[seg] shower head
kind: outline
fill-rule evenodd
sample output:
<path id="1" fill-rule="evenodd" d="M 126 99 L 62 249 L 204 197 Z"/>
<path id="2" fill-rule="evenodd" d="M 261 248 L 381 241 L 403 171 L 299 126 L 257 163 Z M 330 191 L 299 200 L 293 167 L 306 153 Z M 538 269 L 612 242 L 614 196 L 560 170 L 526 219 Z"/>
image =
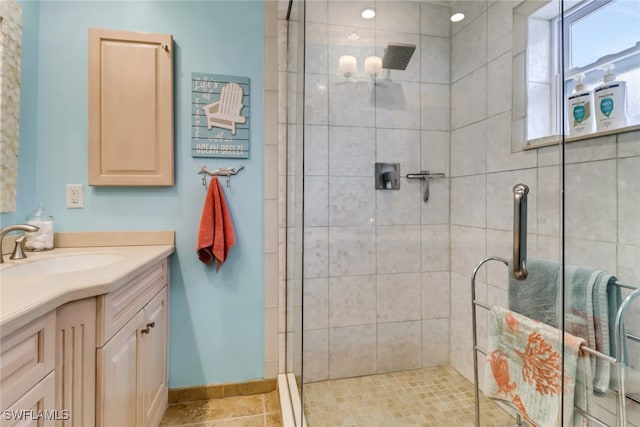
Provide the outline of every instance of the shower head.
<path id="1" fill-rule="evenodd" d="M 405 70 L 416 48 L 416 44 L 409 44 L 393 42 L 390 42 L 384 52 L 384 55 L 382 61 L 382 67 L 386 69 L 390 69 Z"/>

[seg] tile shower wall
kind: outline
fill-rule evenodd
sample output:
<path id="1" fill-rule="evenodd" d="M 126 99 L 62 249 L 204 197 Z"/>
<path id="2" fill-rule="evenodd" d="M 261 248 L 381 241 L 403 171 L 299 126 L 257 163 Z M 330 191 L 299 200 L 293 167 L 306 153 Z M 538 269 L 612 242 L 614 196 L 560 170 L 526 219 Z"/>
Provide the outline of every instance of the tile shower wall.
<path id="1" fill-rule="evenodd" d="M 423 170 L 449 173 L 449 79 L 450 47 L 449 8 L 430 3 L 393 1 L 381 2 L 312 1 L 306 3 L 306 28 L 304 194 L 304 378 L 307 382 L 449 364 L 449 179 L 432 180 L 430 202 L 422 202 L 423 183 L 402 178 L 400 191 L 374 190 L 374 162 L 400 162 L 402 175 Z M 416 44 L 416 51 L 405 71 L 385 70 L 375 83 L 362 73 L 365 57 L 372 55 L 382 56 L 389 41 Z M 338 64 L 340 55 L 354 55 L 358 62 L 358 74 L 350 79 L 338 74 Z M 378 14 L 373 20 L 364 20 L 359 13 L 367 6 L 373 6 Z"/>
<path id="2" fill-rule="evenodd" d="M 512 186 L 519 181 L 530 186 L 528 256 L 556 260 L 560 260 L 560 146 L 511 154 L 511 83 L 512 7 L 520 2 L 458 1 L 452 6 L 466 13 L 466 19 L 461 23 L 452 25 L 451 48 L 451 320 L 450 357 L 452 366 L 472 380 L 472 340 L 470 306 L 470 277 L 475 264 L 488 255 L 511 257 L 512 207 Z M 621 281 L 638 285 L 640 281 L 640 270 L 636 261 L 640 258 L 640 228 L 638 220 L 640 199 L 640 132 L 636 131 L 569 143 L 565 151 L 565 234 L 566 263 L 593 267 L 615 273 Z M 493 304 L 507 305 L 507 271 L 501 264 L 482 269 L 479 275 L 478 298 Z M 613 425 L 615 409 L 613 397 L 597 398 L 597 415 Z M 629 349 L 632 366 L 640 367 L 640 346 L 632 344 Z M 640 304 L 636 304 L 627 325 L 640 325 Z M 629 420 L 640 419 L 640 407 L 636 405 L 629 408 Z M 640 388 L 640 378 L 632 377 L 628 383 Z M 487 335 L 481 320 L 480 339 Z"/>

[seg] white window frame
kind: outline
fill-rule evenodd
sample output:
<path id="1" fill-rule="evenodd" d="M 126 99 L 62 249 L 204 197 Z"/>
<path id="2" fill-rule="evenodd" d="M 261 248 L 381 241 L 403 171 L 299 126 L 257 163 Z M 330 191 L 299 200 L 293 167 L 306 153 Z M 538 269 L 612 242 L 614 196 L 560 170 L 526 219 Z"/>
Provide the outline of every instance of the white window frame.
<path id="1" fill-rule="evenodd" d="M 536 0 L 527 0 L 514 7 L 513 41 L 512 50 L 513 59 L 512 68 L 513 81 L 512 130 L 512 153 L 529 147 L 543 145 L 557 144 L 560 140 L 561 107 L 563 103 L 561 89 L 561 57 L 559 56 L 560 36 L 555 29 L 556 20 L 559 20 L 561 2 L 557 0 L 540 1 Z M 564 5 L 574 5 L 579 2 L 575 0 L 564 0 Z"/>
<path id="2" fill-rule="evenodd" d="M 570 64 L 571 52 L 571 25 L 583 18 L 610 4 L 614 0 L 586 0 L 565 13 L 564 22 L 564 29 L 559 17 L 556 24 L 557 32 L 563 31 L 564 39 L 563 51 L 559 53 L 564 55 L 564 64 Z M 580 73 L 584 73 L 601 67 L 606 64 L 621 60 L 627 57 L 640 52 L 640 41 L 634 46 L 619 52 L 612 53 L 600 58 L 593 62 L 582 67 L 567 68 L 565 74 L 565 80 L 568 80 L 570 77 Z"/>
<path id="3" fill-rule="evenodd" d="M 539 1 L 535 0 L 528 0 L 514 8 L 514 31 L 512 51 L 513 63 L 512 153 L 524 149 L 559 143 L 561 139 L 564 105 L 567 87 L 575 74 L 592 72 L 606 64 L 618 62 L 632 56 L 640 55 L 640 41 L 634 46 L 620 52 L 612 53 L 598 59 L 594 62 L 581 67 L 568 68 L 570 63 L 571 24 L 608 5 L 612 0 L 563 0 L 564 13 L 560 13 L 560 0 Z M 531 64 L 532 58 L 529 52 L 541 36 L 550 39 L 549 51 L 543 60 L 548 68 L 549 79 L 548 106 L 541 112 L 542 106 L 536 106 L 528 101 L 536 97 L 529 85 L 536 82 L 531 77 L 529 67 L 541 64 Z M 549 22 L 549 33 L 542 34 L 540 30 L 531 32 L 530 27 L 535 20 Z M 538 118 L 530 115 L 530 108 L 539 113 Z M 540 117 L 548 117 L 547 124 L 542 124 L 546 119 L 540 122 Z"/>
<path id="4" fill-rule="evenodd" d="M 565 95 L 569 94 L 572 77 L 578 74 L 582 74 L 587 75 L 599 69 L 602 69 L 605 64 L 615 64 L 614 74 L 621 74 L 630 70 L 636 69 L 635 64 L 636 58 L 640 56 L 640 41 L 636 41 L 635 45 L 621 51 L 610 53 L 588 64 L 578 67 L 572 67 L 571 60 L 571 26 L 580 20 L 610 5 L 615 0 L 585 0 L 564 13 L 564 26 L 559 18 L 556 27 L 556 32 L 559 36 L 563 32 L 564 45 L 562 51 L 558 53 L 558 59 L 562 54 L 565 66 L 564 80 L 563 82 Z M 594 84 L 593 80 L 586 79 L 587 87 Z M 557 90 L 562 94 L 562 87 L 558 87 Z M 598 85 L 602 82 L 599 76 Z"/>

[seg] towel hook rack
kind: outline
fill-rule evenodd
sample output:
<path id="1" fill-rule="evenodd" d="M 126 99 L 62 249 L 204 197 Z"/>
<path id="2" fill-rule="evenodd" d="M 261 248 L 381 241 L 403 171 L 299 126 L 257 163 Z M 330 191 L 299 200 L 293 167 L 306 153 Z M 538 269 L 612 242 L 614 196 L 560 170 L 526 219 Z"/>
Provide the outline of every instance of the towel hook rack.
<path id="1" fill-rule="evenodd" d="M 202 184 L 206 189 L 206 175 L 213 176 L 226 176 L 227 180 L 225 181 L 228 188 L 230 185 L 230 176 L 236 174 L 246 166 L 242 165 L 236 168 L 233 167 L 219 168 L 215 170 L 209 170 L 202 162 L 199 169 L 198 174 L 202 174 Z"/>

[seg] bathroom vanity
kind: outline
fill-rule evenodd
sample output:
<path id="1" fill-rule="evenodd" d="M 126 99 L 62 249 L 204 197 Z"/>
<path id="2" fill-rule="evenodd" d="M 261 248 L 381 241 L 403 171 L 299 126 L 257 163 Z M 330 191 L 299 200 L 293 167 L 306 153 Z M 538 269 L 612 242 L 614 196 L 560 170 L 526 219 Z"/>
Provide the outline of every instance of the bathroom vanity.
<path id="1" fill-rule="evenodd" d="M 168 257 L 175 251 L 173 244 L 156 245 L 74 248 L 62 248 L 44 253 L 29 254 L 28 260 L 5 264 L 0 270 L 0 406 L 3 426 L 39 419 L 37 425 L 158 426 L 167 406 Z"/>

